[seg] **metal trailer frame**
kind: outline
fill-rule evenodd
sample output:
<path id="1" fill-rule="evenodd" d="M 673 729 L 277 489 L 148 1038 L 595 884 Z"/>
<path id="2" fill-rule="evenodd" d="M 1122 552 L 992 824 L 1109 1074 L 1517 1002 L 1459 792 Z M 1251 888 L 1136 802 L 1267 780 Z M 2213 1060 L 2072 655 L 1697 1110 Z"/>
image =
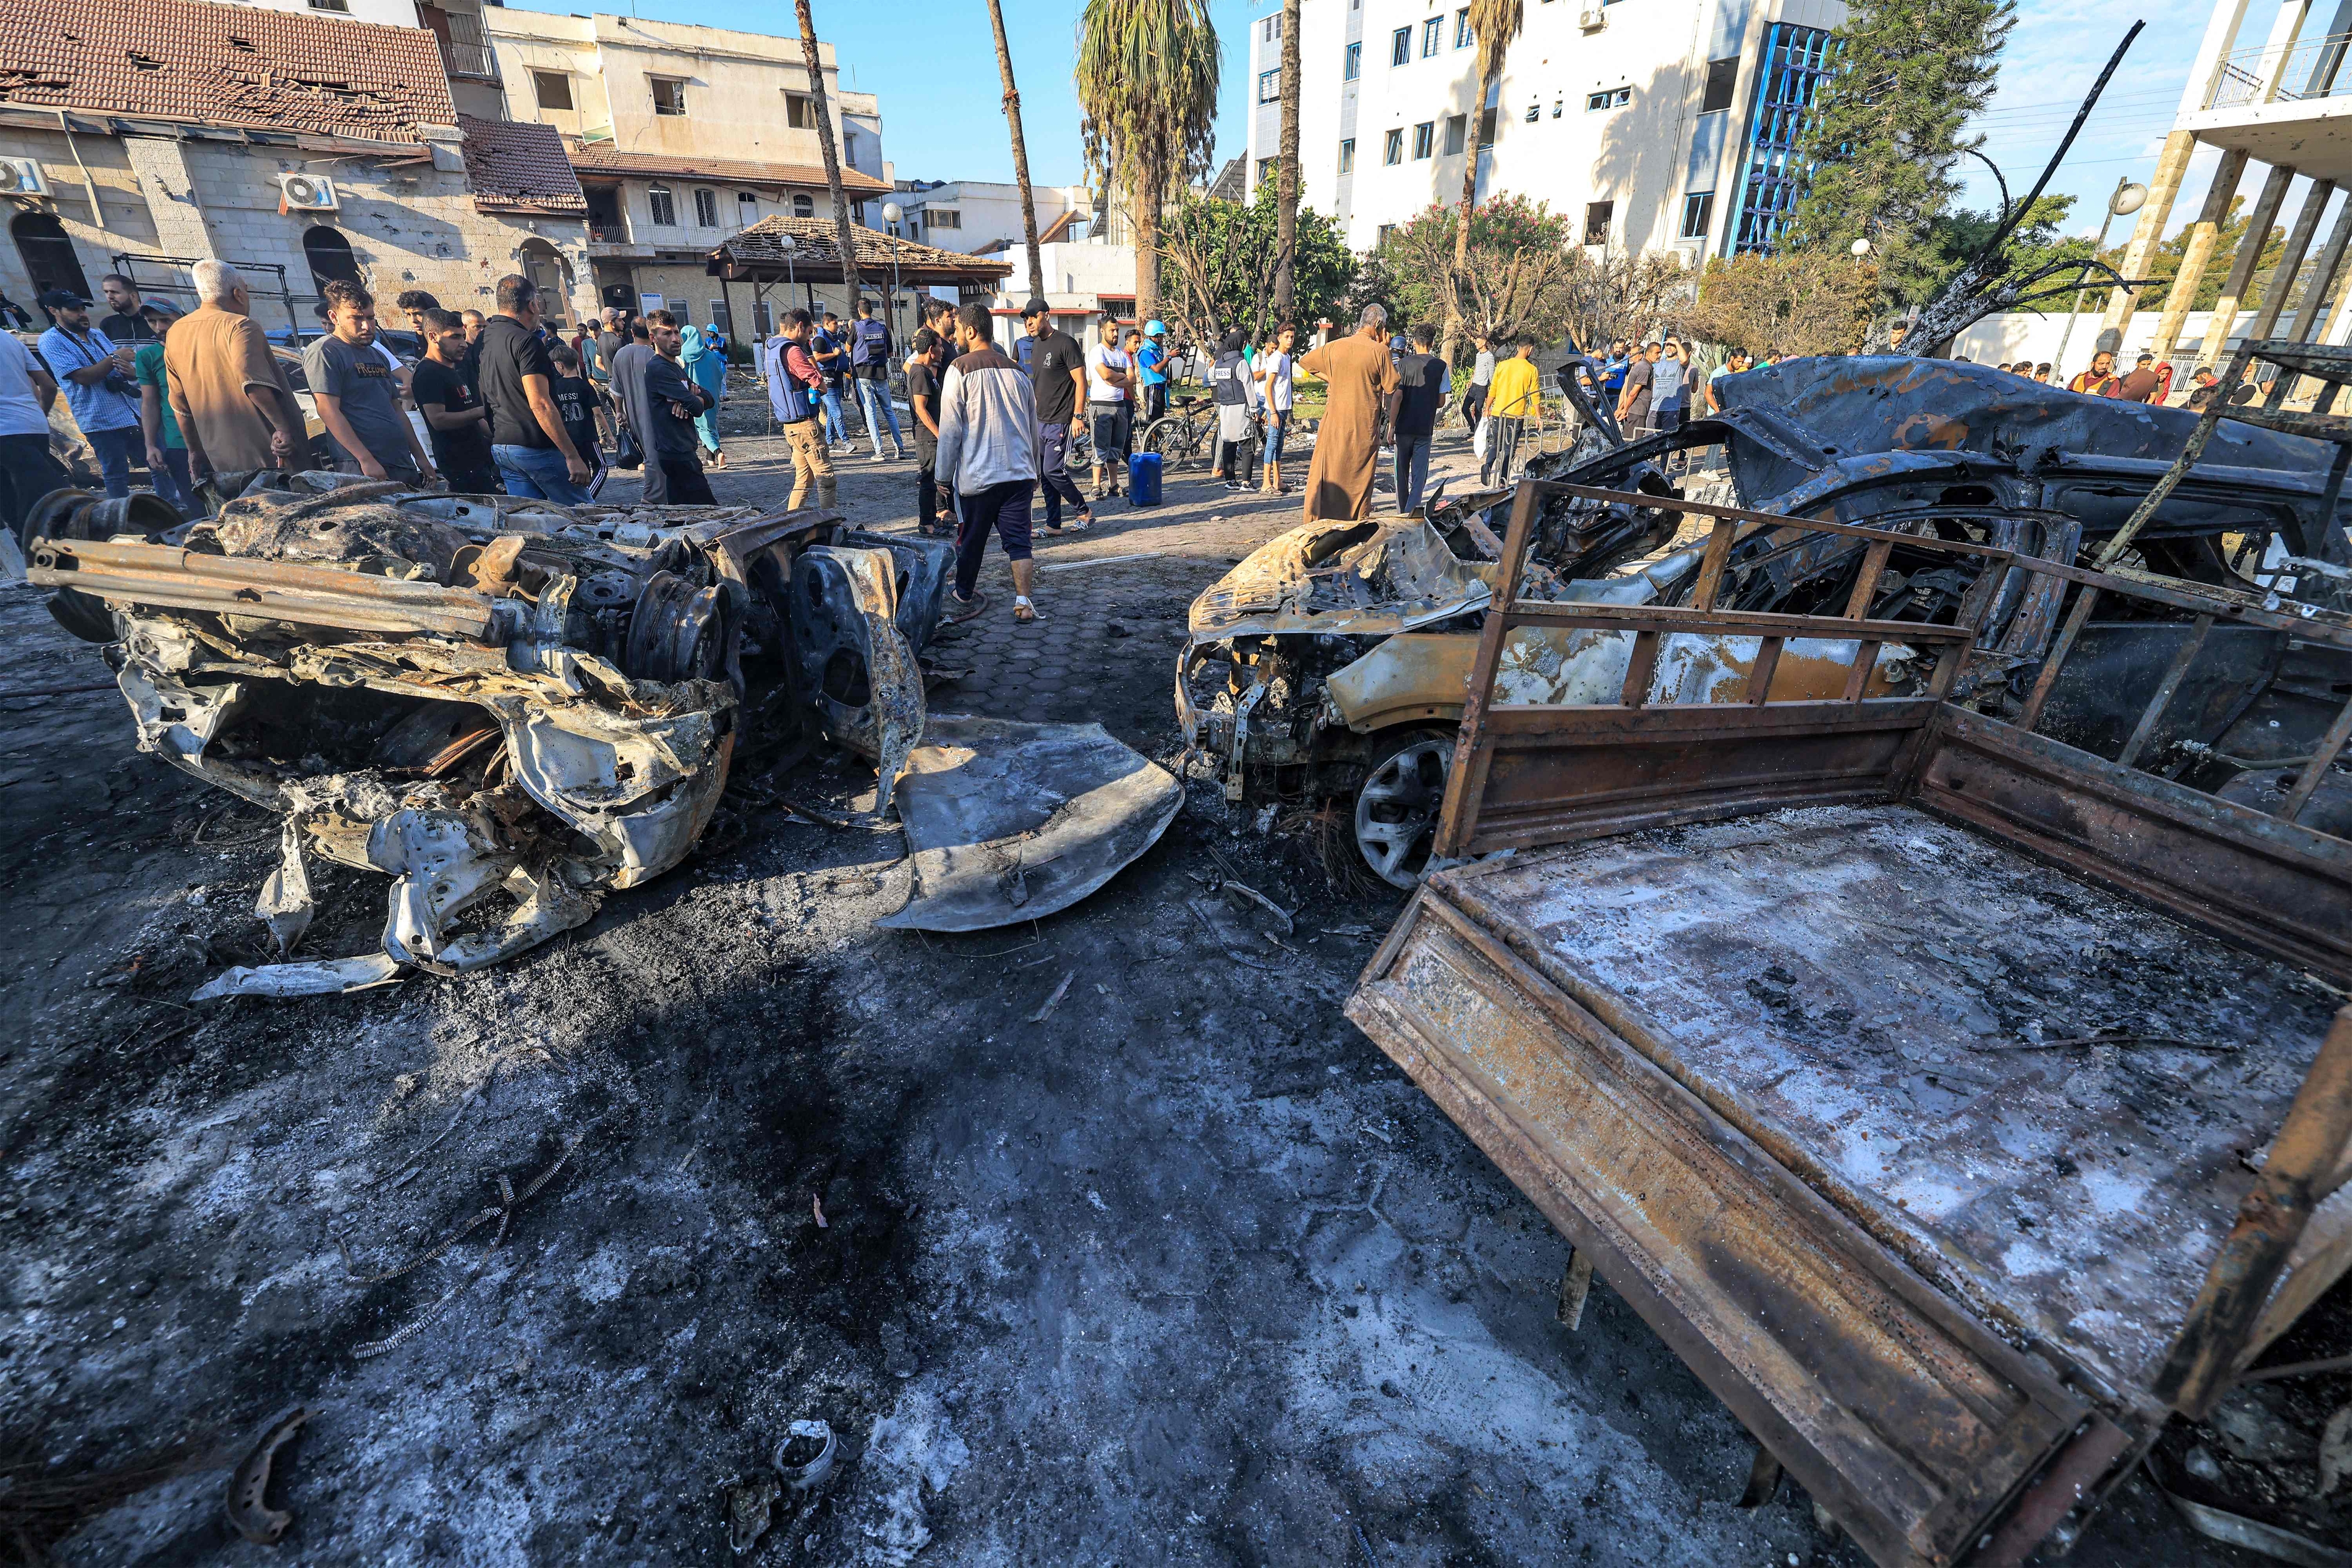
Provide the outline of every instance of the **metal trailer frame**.
<path id="1" fill-rule="evenodd" d="M 192 283 L 186 280 L 188 272 L 198 261 L 213 258 L 149 255 L 124 252 L 112 254 L 109 259 L 114 270 L 128 277 L 142 295 L 185 296 L 190 301 L 189 309 L 199 304 Z M 282 303 L 296 340 L 292 347 L 299 352 L 306 331 L 317 336 L 322 330 L 315 321 L 306 328 L 296 308 L 296 297 L 289 289 L 287 267 L 278 264 L 231 260 L 227 262 L 249 280 L 265 272 L 277 277 L 277 289 L 266 291 Z M 158 279 L 141 276 L 140 267 L 166 268 L 179 275 Z"/>
<path id="2" fill-rule="evenodd" d="M 2310 1220 L 2352 1170 L 2352 1008 L 2337 1013 L 2183 1320 L 2164 1320 L 2171 1348 L 2137 1385 L 2109 1385 L 2020 1319 L 1952 1287 L 1948 1260 L 1753 1104 L 1700 1071 L 1671 1032 L 1519 926 L 1482 892 L 1482 877 L 1532 876 L 1524 851 L 1806 805 L 1906 802 L 2339 985 L 2352 979 L 2352 845 L 2296 821 L 2352 732 L 2349 700 L 2275 817 L 2134 767 L 2212 625 L 2243 623 L 2352 651 L 2347 617 L 1903 533 L 1687 502 L 1668 505 L 1717 519 L 1694 600 L 1687 607 L 1575 605 L 1517 599 L 1533 526 L 1548 493 L 1658 507 L 1660 498 L 1526 480 L 1514 498 L 1499 588 L 1484 627 L 1438 836 L 1439 862 L 1368 966 L 1346 1010 L 1497 1163 L 1759 1438 L 1760 1475 L 1784 1465 L 1881 1565 L 2020 1564 L 2052 1534 L 2068 1542 L 2175 1412 L 2199 1417 L 2352 1261 L 2352 1224 Z M 2189 613 L 2193 628 L 2114 760 L 2036 735 L 2042 705 L 2095 604 L 2116 596 Z M 1952 697 L 2003 569 L 2062 579 L 2075 599 L 2015 724 L 1960 706 Z M 1859 584 L 1843 618 L 1714 609 L 1733 538 L 1760 528 L 1867 541 Z M 1630 670 L 1616 703 L 1538 706 L 1494 704 L 1496 673 L 1512 629 L 1533 624 L 1631 633 Z M 1888 553 L 1895 544 L 1979 557 L 1984 567 L 1952 627 L 1863 619 Z M 1649 689 L 1664 639 L 1691 633 L 1761 639 L 1744 701 L 1654 702 Z M 1782 644 L 1793 637 L 1853 640 L 1861 650 L 1841 701 L 1769 701 L 1769 674 Z M 1877 645 L 1897 642 L 1936 653 L 1924 695 L 1864 697 Z"/>

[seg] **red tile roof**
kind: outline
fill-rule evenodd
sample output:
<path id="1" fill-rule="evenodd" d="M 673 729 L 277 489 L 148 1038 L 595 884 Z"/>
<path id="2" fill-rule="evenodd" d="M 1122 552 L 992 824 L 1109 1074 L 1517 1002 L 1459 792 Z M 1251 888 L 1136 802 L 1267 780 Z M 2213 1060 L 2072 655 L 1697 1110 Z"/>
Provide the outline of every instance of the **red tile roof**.
<path id="1" fill-rule="evenodd" d="M 712 267 L 719 269 L 786 270 L 788 255 L 778 241 L 786 235 L 794 240 L 789 266 L 814 280 L 841 276 L 837 233 L 831 218 L 802 218 L 773 215 L 739 232 L 709 254 Z M 1008 277 L 1013 269 L 1007 264 L 900 239 L 863 225 L 852 225 L 858 270 L 868 280 L 890 271 L 895 262 L 903 277 L 948 273 L 962 279 L 982 282 Z"/>
<path id="2" fill-rule="evenodd" d="M 587 205 L 558 133 L 551 127 L 534 122 L 493 121 L 460 115 L 457 120 L 464 134 L 463 154 L 478 209 L 486 212 L 520 212 L 570 215 L 584 215 Z"/>
<path id="3" fill-rule="evenodd" d="M 607 143 L 584 143 L 568 137 L 564 141 L 573 168 L 580 172 L 688 179 L 826 188 L 826 177 L 822 166 L 772 163 L 687 154 L 625 152 Z M 893 188 L 888 183 L 845 166 L 841 170 L 843 188 L 853 197 L 886 193 Z"/>
<path id="4" fill-rule="evenodd" d="M 199 0 L 8 0 L 0 36 L 0 102 L 241 128 L 294 131 L 380 141 L 415 141 L 417 124 L 455 124 L 456 113 L 437 43 L 428 31 Z"/>

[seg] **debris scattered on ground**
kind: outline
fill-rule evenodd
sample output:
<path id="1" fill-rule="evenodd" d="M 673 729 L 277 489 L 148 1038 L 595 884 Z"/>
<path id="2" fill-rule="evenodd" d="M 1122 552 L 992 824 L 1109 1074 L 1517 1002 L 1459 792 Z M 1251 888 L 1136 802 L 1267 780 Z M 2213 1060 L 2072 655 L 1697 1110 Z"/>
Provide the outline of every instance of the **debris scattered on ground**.
<path id="1" fill-rule="evenodd" d="M 299 1405 L 280 1413 L 268 1423 L 231 1474 L 226 1505 L 229 1521 L 245 1539 L 258 1545 L 276 1545 L 294 1521 L 291 1512 L 268 1507 L 266 1500 L 278 1455 L 310 1419 L 310 1411 Z"/>
<path id="2" fill-rule="evenodd" d="M 1056 1008 L 1067 992 L 1076 976 L 1075 970 L 1066 972 L 1054 990 L 1035 1012 L 1028 1016 L 1025 1021 L 1034 1024 L 1044 1022 Z"/>

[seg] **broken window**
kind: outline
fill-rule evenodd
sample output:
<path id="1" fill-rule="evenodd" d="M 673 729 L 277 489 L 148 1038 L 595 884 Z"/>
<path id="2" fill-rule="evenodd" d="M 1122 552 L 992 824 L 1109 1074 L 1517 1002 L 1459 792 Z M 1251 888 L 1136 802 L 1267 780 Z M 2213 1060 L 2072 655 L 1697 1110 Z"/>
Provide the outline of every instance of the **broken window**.
<path id="1" fill-rule="evenodd" d="M 1611 225 L 1613 218 L 1613 202 L 1603 201 L 1587 204 L 1583 230 L 1583 243 L 1588 246 L 1604 246 L 1609 242 Z"/>
<path id="2" fill-rule="evenodd" d="M 697 227 L 715 228 L 719 226 L 719 204 L 716 192 L 709 189 L 698 189 L 693 193 Z"/>
<path id="3" fill-rule="evenodd" d="M 787 126 L 796 130 L 814 130 L 816 122 L 813 98 L 805 94 L 786 92 Z"/>
<path id="4" fill-rule="evenodd" d="M 1415 161 L 1426 160 L 1433 155 L 1434 134 L 1434 121 L 1418 123 L 1413 129 L 1412 156 Z"/>
<path id="5" fill-rule="evenodd" d="M 1402 141 L 1403 133 L 1401 129 L 1391 129 L 1385 133 L 1383 148 L 1383 162 L 1387 165 L 1396 165 L 1402 162 Z"/>
<path id="6" fill-rule="evenodd" d="M 1736 57 L 1708 62 L 1700 112 L 1707 113 L 1728 110 L 1732 105 L 1738 68 L 1738 60 Z"/>
<path id="7" fill-rule="evenodd" d="M 568 75 L 559 72 L 535 71 L 531 73 L 538 106 L 544 110 L 573 110 L 574 105 Z"/>
<path id="8" fill-rule="evenodd" d="M 1465 152 L 1467 131 L 1467 116 L 1459 114 L 1447 117 L 1445 123 L 1444 152 L 1448 157 Z"/>
<path id="9" fill-rule="evenodd" d="M 687 114 L 686 82 L 682 78 L 653 77 L 650 80 L 656 115 L 682 117 Z"/>

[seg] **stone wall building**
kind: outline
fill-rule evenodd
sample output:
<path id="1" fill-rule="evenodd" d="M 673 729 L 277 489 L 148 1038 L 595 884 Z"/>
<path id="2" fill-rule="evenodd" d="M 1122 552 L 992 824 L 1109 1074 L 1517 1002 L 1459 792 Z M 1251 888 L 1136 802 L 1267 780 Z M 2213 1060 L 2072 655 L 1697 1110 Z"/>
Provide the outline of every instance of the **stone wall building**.
<path id="1" fill-rule="evenodd" d="M 740 337 L 757 329 L 733 321 L 724 292 L 712 287 L 704 265 L 714 246 L 772 217 L 830 217 L 830 195 L 800 40 L 620 16 L 562 16 L 495 8 L 488 14 L 509 120 L 538 123 L 560 134 L 588 204 L 594 282 L 601 303 L 634 308 L 669 308 L 700 324 L 715 320 Z M 842 90 L 832 45 L 819 41 L 819 60 L 854 223 L 867 224 L 891 189 L 890 167 L 882 153 L 880 109 L 873 95 Z"/>
<path id="2" fill-rule="evenodd" d="M 553 131 L 461 116 L 452 96 L 441 43 L 430 30 L 203 0 L 0 0 L 0 169 L 14 172 L 14 189 L 4 190 L 12 244 L 0 249 L 0 289 L 29 310 L 37 291 L 63 286 L 94 296 L 102 274 L 126 270 L 159 295 L 188 305 L 187 265 L 215 256 L 247 270 L 265 326 L 313 329 L 320 287 L 336 277 L 362 281 L 385 300 L 411 287 L 433 291 L 450 308 L 488 308 L 497 277 L 521 270 L 562 291 L 565 319 L 592 308 L 585 201 Z"/>

